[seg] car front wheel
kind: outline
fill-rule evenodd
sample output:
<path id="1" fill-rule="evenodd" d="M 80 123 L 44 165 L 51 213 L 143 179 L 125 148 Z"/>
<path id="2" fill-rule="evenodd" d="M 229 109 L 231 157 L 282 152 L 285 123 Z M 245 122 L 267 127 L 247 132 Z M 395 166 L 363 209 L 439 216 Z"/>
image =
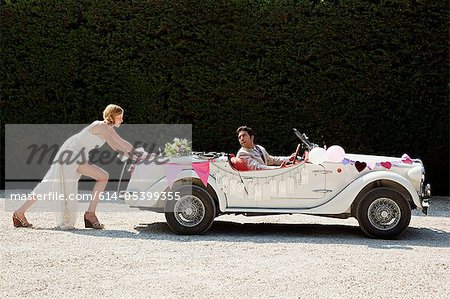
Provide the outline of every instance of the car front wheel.
<path id="1" fill-rule="evenodd" d="M 384 187 L 381 187 L 370 190 L 361 200 L 358 205 L 357 216 L 358 221 L 361 228 L 369 237 L 387 239 L 395 239 L 400 237 L 406 230 L 409 225 L 411 217 L 411 210 L 409 204 L 402 194 L 393 189 Z"/>
<path id="2" fill-rule="evenodd" d="M 216 209 L 214 201 L 208 192 L 202 187 L 195 185 L 183 185 L 175 188 L 174 193 L 180 196 L 175 200 L 168 201 L 166 205 L 165 217 L 169 226 L 175 233 L 188 235 L 201 234 L 205 233 L 209 229 L 212 224 L 216 214 Z"/>

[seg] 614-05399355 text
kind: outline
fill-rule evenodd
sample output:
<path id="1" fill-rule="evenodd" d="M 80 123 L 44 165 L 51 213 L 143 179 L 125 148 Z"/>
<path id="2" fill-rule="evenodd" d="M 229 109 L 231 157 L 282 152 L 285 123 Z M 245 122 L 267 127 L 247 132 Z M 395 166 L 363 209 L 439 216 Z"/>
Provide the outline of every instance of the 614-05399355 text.
<path id="1" fill-rule="evenodd" d="M 121 195 L 125 200 L 168 200 L 166 201 L 175 200 L 179 200 L 180 198 L 180 192 L 176 191 L 175 192 L 171 191 L 165 192 L 132 192 L 128 191 L 126 192 L 122 192 Z"/>

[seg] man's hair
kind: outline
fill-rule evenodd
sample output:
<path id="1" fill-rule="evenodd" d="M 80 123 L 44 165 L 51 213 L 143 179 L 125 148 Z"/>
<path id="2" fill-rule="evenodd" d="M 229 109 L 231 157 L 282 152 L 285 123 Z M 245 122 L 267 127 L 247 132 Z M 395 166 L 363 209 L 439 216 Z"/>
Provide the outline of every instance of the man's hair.
<path id="1" fill-rule="evenodd" d="M 239 135 L 239 132 L 244 131 L 246 131 L 249 135 L 250 137 L 255 135 L 253 129 L 247 126 L 241 126 L 236 130 L 236 134 Z"/>

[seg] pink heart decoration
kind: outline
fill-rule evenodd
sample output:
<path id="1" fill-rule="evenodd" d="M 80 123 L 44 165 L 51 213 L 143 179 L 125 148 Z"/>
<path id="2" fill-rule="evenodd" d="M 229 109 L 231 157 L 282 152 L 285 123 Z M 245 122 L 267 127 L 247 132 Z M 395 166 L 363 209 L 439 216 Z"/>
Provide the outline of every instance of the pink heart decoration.
<path id="1" fill-rule="evenodd" d="M 392 167 L 392 163 L 390 162 L 383 162 L 379 163 L 382 164 L 380 165 L 387 169 L 390 169 Z"/>
<path id="2" fill-rule="evenodd" d="M 368 161 L 367 166 L 370 170 L 373 170 L 375 167 L 376 163 L 374 162 L 369 162 Z"/>
<path id="3" fill-rule="evenodd" d="M 411 158 L 406 154 L 407 153 L 403 154 L 401 158 L 403 163 L 410 164 L 414 163 L 413 162 Z"/>
<path id="4" fill-rule="evenodd" d="M 411 164 L 414 162 L 410 159 L 402 159 L 402 162 L 407 164 Z"/>
<path id="5" fill-rule="evenodd" d="M 362 162 L 356 161 L 355 164 L 356 169 L 360 172 L 364 170 L 366 168 L 367 164 L 364 162 Z"/>

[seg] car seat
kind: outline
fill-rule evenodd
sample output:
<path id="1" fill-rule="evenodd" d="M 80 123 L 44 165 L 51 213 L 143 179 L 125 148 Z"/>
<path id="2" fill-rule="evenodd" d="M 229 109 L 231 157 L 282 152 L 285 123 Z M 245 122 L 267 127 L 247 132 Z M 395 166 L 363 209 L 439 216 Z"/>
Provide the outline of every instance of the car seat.
<path id="1" fill-rule="evenodd" d="M 234 154 L 229 154 L 228 156 L 228 160 L 231 167 L 233 169 L 237 171 L 246 171 L 250 170 L 247 165 L 243 160 L 239 158 L 234 156 Z"/>

